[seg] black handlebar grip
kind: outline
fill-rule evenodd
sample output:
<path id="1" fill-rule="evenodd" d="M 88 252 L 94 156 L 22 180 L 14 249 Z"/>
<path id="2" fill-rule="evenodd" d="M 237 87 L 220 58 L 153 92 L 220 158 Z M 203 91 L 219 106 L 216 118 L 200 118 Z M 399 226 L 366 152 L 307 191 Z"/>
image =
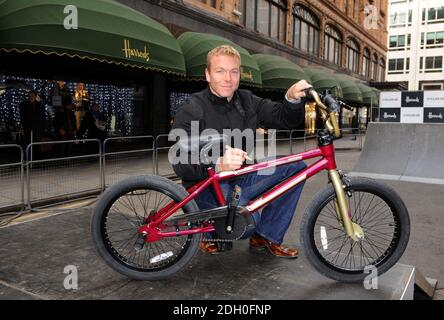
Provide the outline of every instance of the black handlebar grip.
<path id="1" fill-rule="evenodd" d="M 304 90 L 304 92 L 306 97 L 310 97 L 311 95 L 310 91 L 315 90 L 313 87 L 310 87 Z"/>
<path id="2" fill-rule="evenodd" d="M 339 101 L 339 104 L 343 107 L 351 111 L 353 111 L 353 108 L 345 103 L 341 101 Z"/>
<path id="3" fill-rule="evenodd" d="M 337 100 L 332 96 L 329 94 L 328 94 L 323 97 L 323 103 L 327 106 L 331 113 L 332 112 L 339 112 L 340 110 L 339 104 Z"/>

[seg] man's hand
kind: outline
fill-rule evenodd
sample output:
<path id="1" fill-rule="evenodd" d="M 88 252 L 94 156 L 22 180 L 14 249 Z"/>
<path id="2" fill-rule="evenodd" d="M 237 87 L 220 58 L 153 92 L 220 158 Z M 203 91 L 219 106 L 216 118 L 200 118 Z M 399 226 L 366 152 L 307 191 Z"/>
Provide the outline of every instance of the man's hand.
<path id="1" fill-rule="evenodd" d="M 240 168 L 245 160 L 245 159 L 249 159 L 247 153 L 240 149 L 227 146 L 226 150 L 223 156 L 218 159 L 217 163 L 219 172 L 236 170 Z"/>
<path id="2" fill-rule="evenodd" d="M 295 99 L 299 99 L 303 97 L 305 97 L 305 91 L 308 87 L 309 88 L 313 86 L 309 84 L 304 80 L 300 80 L 300 81 L 291 86 L 287 91 L 286 95 L 288 99 L 292 100 Z"/>

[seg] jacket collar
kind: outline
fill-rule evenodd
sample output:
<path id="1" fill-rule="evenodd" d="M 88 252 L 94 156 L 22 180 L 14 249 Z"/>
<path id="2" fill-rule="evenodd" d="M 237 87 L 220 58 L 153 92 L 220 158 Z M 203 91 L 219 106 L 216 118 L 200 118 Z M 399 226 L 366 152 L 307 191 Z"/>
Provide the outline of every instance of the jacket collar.
<path id="1" fill-rule="evenodd" d="M 229 103 L 227 99 L 228 98 L 225 98 L 219 97 L 213 94 L 208 86 L 205 90 L 205 92 L 209 100 L 214 103 L 218 105 L 218 110 L 223 113 L 228 111 L 229 109 L 234 107 L 239 113 L 243 119 L 244 121 L 246 118 L 246 114 L 244 109 L 242 105 L 238 90 L 235 91 L 233 97 Z"/>
<path id="2" fill-rule="evenodd" d="M 212 93 L 208 85 L 206 89 L 205 89 L 207 97 L 208 97 L 211 102 L 218 104 L 224 104 L 222 105 L 231 104 L 237 97 L 237 91 L 235 91 L 233 98 L 231 101 L 228 101 L 227 98 L 223 97 L 219 97 Z"/>

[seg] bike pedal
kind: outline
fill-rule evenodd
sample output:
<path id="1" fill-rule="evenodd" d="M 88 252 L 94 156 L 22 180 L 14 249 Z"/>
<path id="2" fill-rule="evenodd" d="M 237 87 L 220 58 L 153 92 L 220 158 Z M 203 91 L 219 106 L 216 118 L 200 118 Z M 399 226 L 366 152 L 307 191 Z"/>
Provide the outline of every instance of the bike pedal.
<path id="1" fill-rule="evenodd" d="M 137 252 L 138 252 L 142 250 L 145 243 L 146 235 L 147 234 L 141 233 L 140 233 L 133 246 L 134 250 Z"/>

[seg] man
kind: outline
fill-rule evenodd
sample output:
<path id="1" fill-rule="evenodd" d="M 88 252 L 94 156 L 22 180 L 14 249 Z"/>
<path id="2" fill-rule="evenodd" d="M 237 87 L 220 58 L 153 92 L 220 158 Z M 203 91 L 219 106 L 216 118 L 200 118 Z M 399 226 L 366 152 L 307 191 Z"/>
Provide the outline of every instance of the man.
<path id="1" fill-rule="evenodd" d="M 63 107 L 67 105 L 72 103 L 72 98 L 70 90 L 66 86 L 66 82 L 64 81 L 57 81 L 51 92 L 51 100 L 52 98 L 51 104 L 55 107 Z"/>
<path id="2" fill-rule="evenodd" d="M 107 129 L 106 124 L 107 126 L 107 119 L 105 114 L 100 111 L 100 106 L 98 103 L 94 102 L 92 106 L 92 110 L 86 112 L 84 117 L 82 119 L 80 128 L 79 132 L 81 137 L 88 139 L 98 139 L 103 142 L 108 136 Z"/>
<path id="3" fill-rule="evenodd" d="M 304 90 L 311 87 L 306 81 L 302 80 L 290 87 L 287 92 L 283 103 L 276 103 L 254 96 L 250 91 L 239 89 L 241 59 L 237 50 L 230 46 L 223 45 L 211 50 L 207 57 L 206 79 L 208 83 L 207 89 L 192 95 L 186 103 L 179 109 L 172 129 L 180 128 L 191 134 L 191 121 L 199 121 L 199 133 L 206 129 L 213 129 L 220 133 L 225 129 L 256 130 L 260 125 L 268 128 L 287 129 L 297 128 L 304 119 Z M 250 239 L 250 248 L 257 250 L 266 249 L 277 257 L 296 258 L 298 254 L 298 250 L 281 244 L 292 219 L 303 186 L 294 188 L 264 208 L 258 222 L 254 233 Z M 288 165 L 277 167 L 273 175 L 263 175 L 256 173 L 245 175 L 228 182 L 221 183 L 225 198 L 235 184 L 242 188 L 241 206 L 283 180 L 306 167 L 304 163 L 299 162 Z M 216 171 L 221 172 L 239 169 L 246 159 L 248 150 L 243 150 L 239 148 L 227 148 L 224 154 L 216 161 Z M 184 187 L 188 187 L 206 178 L 206 172 L 204 167 L 196 164 L 177 164 L 172 166 L 177 175 L 181 177 Z M 195 200 L 201 209 L 206 209 L 218 206 L 213 190 L 208 189 Z M 221 247 L 209 239 L 200 244 L 201 251 L 209 253 L 217 253 Z"/>
<path id="4" fill-rule="evenodd" d="M 40 141 L 44 133 L 47 128 L 47 124 L 46 113 L 45 109 L 41 102 L 37 101 L 37 92 L 31 89 L 28 93 L 28 99 L 22 102 L 19 106 L 19 108 L 21 123 L 24 133 L 24 146 L 26 147 L 29 143 L 33 142 Z M 32 135 L 32 142 L 31 139 L 31 133 Z"/>

